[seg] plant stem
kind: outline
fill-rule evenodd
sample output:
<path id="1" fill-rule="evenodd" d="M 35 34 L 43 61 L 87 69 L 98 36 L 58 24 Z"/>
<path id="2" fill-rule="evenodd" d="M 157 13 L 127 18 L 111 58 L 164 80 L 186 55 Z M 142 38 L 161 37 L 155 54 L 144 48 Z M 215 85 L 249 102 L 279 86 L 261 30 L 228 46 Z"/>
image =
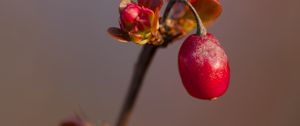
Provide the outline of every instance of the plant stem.
<path id="1" fill-rule="evenodd" d="M 139 92 L 142 85 L 143 80 L 149 66 L 158 48 L 158 46 L 148 45 L 144 45 L 144 46 L 141 53 L 140 54 L 139 58 L 134 70 L 133 76 L 129 90 L 127 95 L 122 109 L 118 120 L 116 126 L 127 126 L 128 123 L 127 123 L 131 114 L 135 102 Z"/>

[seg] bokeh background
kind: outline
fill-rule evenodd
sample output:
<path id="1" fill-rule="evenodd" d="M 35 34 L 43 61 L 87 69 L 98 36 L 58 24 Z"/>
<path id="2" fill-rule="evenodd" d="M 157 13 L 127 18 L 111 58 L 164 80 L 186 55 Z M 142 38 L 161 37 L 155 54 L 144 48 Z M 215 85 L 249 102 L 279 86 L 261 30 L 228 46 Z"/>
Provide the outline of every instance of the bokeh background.
<path id="1" fill-rule="evenodd" d="M 114 124 L 127 90 L 132 73 L 133 66 L 142 47 L 132 44 L 121 44 L 110 38 L 106 32 L 107 27 L 118 26 L 118 0 L 0 0 L 0 126 L 57 126 L 60 120 L 77 112 L 83 111 L 92 122 L 98 122 L 104 119 Z M 224 11 L 221 17 L 209 30 L 217 36 L 226 50 L 230 58 L 232 76 L 230 87 L 226 95 L 217 101 L 212 102 L 199 100 L 190 97 L 182 86 L 177 67 L 177 53 L 182 42 L 178 41 L 167 48 L 159 50 L 149 70 L 129 126 L 266 126 L 300 126 L 300 73 L 300 24 L 300 0 L 221 0 Z"/>

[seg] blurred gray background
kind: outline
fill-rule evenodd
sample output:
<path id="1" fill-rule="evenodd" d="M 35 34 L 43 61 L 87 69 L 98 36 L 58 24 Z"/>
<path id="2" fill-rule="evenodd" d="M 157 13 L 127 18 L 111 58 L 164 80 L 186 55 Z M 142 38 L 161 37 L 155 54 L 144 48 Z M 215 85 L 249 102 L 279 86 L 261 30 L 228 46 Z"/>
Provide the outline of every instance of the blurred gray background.
<path id="1" fill-rule="evenodd" d="M 125 44 L 119 43 L 109 37 L 105 30 L 111 26 L 118 26 L 118 0 L 0 0 L 0 126 L 56 126 L 60 120 L 70 115 L 75 111 L 84 111 L 89 119 L 93 122 L 104 120 L 114 123 L 117 117 L 131 77 L 133 66 L 142 47 L 131 43 Z M 182 86 L 177 67 L 177 53 L 182 42 L 178 41 L 167 48 L 159 50 L 148 72 L 131 121 L 129 126 L 266 126 L 300 126 L 300 106 L 300 73 L 300 36 L 300 0 L 221 0 L 224 12 L 217 22 L 209 29 L 221 42 L 230 58 L 232 75 L 230 88 L 224 97 L 214 102 L 198 100 L 190 97 Z"/>

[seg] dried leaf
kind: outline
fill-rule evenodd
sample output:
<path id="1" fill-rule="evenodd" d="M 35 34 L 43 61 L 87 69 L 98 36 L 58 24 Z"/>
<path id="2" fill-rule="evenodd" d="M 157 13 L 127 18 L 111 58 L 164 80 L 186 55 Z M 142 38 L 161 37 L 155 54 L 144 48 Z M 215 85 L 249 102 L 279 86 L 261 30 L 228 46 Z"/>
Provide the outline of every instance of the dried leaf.
<path id="1" fill-rule="evenodd" d="M 204 25 L 207 26 L 217 19 L 220 15 L 222 12 L 222 7 L 219 1 L 217 0 L 190 0 L 192 4 L 197 11 L 200 16 L 201 19 Z M 184 16 L 186 18 L 194 19 L 194 17 L 191 11 L 189 9 Z"/>
<path id="2" fill-rule="evenodd" d="M 129 42 L 130 40 L 130 38 L 127 33 L 122 31 L 121 29 L 115 27 L 112 27 L 108 28 L 107 32 L 115 39 L 121 42 Z"/>
<path id="3" fill-rule="evenodd" d="M 158 32 L 159 26 L 159 12 L 155 12 L 153 21 L 152 22 L 151 32 L 152 34 L 156 34 Z"/>

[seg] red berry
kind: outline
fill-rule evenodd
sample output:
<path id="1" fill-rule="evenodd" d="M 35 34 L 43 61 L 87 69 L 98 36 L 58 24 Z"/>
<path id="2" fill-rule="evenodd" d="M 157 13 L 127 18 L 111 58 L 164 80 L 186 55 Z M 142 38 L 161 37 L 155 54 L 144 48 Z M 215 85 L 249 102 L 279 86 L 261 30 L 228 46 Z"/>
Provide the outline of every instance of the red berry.
<path id="1" fill-rule="evenodd" d="M 226 91 L 229 84 L 230 76 L 230 70 L 227 56 L 216 38 L 212 34 L 208 33 L 205 36 L 193 35 L 190 36 L 185 40 L 180 49 L 178 59 L 179 70 L 183 85 L 191 96 L 202 99 L 207 99 L 209 100 L 217 98 L 223 95 Z"/>

